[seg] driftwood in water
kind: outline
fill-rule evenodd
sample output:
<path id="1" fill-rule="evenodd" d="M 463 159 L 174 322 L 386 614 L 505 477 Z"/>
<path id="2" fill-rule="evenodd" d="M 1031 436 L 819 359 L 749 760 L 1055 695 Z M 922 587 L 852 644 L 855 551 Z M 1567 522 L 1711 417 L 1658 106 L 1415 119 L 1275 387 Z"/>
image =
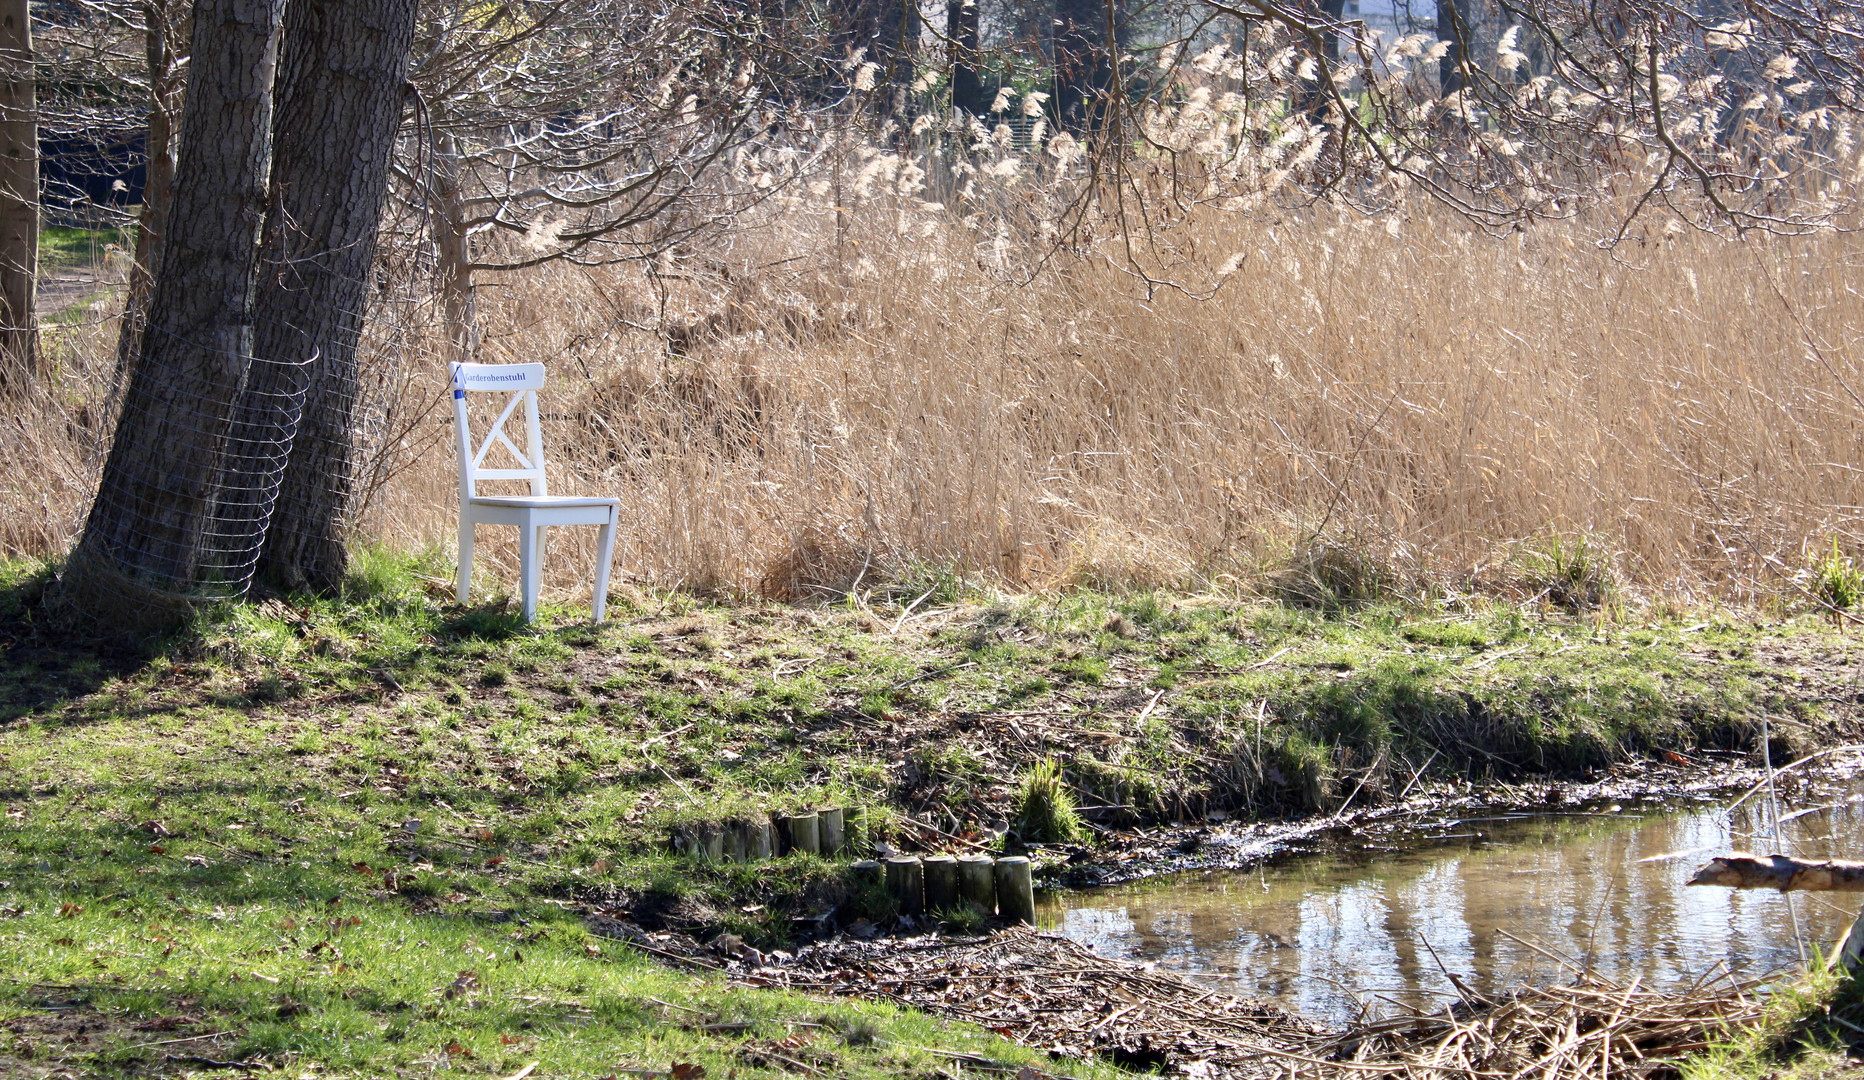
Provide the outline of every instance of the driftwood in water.
<path id="1" fill-rule="evenodd" d="M 1713 858 L 1693 876 L 1687 885 L 1716 886 L 1740 889 L 1768 888 L 1783 891 L 1819 891 L 1864 892 L 1864 862 L 1835 860 L 1811 861 L 1796 859 L 1783 855 L 1761 856 L 1737 852 Z"/>

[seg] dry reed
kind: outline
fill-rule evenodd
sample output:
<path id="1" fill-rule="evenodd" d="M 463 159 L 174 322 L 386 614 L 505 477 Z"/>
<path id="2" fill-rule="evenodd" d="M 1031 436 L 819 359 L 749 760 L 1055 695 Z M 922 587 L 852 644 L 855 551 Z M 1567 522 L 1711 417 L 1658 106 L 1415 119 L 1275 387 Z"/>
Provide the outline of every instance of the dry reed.
<path id="1" fill-rule="evenodd" d="M 546 359 L 548 436 L 557 492 L 618 494 L 625 504 L 618 569 L 635 580 L 800 599 L 870 585 L 928 563 L 1020 588 L 1069 584 L 1253 588 L 1327 544 L 1358 552 L 1384 590 L 1491 587 L 1523 594 L 1521 549 L 1579 536 L 1611 559 L 1615 577 L 1645 592 L 1749 602 L 1782 594 L 1781 568 L 1803 566 L 1807 549 L 1861 544 L 1864 313 L 1852 288 L 1864 238 L 1838 233 L 1730 241 L 1686 231 L 1653 231 L 1606 253 L 1580 224 L 1545 224 L 1495 240 L 1429 207 L 1375 221 L 1323 206 L 1248 214 L 1195 210 L 1164 237 L 1172 271 L 1194 285 L 1222 282 L 1209 299 L 1171 288 L 1148 290 L 1122 265 L 1118 237 L 1031 262 L 1033 246 L 897 189 L 893 171 L 837 192 L 799 188 L 679 258 L 603 269 L 550 264 L 481 289 L 484 361 Z M 85 503 L 95 419 L 111 373 L 107 325 L 61 336 L 59 376 L 11 407 L 0 455 L 0 554 L 49 555 L 66 543 Z M 380 484 L 362 516 L 363 536 L 407 547 L 451 542 L 455 475 L 439 333 L 419 308 L 382 335 L 403 385 L 371 459 Z M 593 538 L 554 539 L 549 578 L 560 589 L 585 581 Z M 491 544 L 491 561 L 510 581 L 511 548 Z"/>

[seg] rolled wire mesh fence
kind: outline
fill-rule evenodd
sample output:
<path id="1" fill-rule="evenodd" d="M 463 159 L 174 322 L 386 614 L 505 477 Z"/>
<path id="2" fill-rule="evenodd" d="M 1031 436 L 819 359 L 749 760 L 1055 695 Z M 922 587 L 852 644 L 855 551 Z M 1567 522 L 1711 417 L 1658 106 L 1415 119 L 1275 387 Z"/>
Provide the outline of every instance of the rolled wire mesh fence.
<path id="1" fill-rule="evenodd" d="M 141 331 L 163 340 L 146 344 L 144 356 L 128 377 L 109 450 L 82 539 L 67 573 L 67 584 L 92 593 L 113 592 L 113 607 L 172 612 L 244 595 L 252 580 L 302 415 L 315 355 L 283 360 L 251 356 L 244 340 L 209 344 L 177 336 L 151 321 Z"/>

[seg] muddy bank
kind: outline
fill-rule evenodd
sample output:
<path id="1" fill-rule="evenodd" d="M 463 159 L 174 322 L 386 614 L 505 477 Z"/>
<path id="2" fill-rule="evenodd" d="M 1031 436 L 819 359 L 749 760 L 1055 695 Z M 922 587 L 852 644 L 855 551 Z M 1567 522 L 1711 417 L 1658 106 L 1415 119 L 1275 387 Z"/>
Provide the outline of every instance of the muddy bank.
<path id="1" fill-rule="evenodd" d="M 1467 819 L 1513 813 L 1592 815 L 1682 808 L 1736 797 L 1764 781 L 1767 771 L 1750 763 L 1750 755 L 1713 751 L 1691 756 L 1668 752 L 1665 760 L 1631 759 L 1594 774 L 1513 782 L 1422 782 L 1401 801 L 1284 821 L 1237 822 L 1217 811 L 1200 823 L 1108 832 L 1093 846 L 1073 846 L 1046 852 L 1041 878 L 1049 886 L 1079 889 L 1118 885 L 1177 872 L 1244 869 L 1282 859 L 1331 850 L 1375 851 L 1460 828 Z M 1789 797 L 1804 785 L 1832 784 L 1858 771 L 1864 760 L 1834 754 L 1777 777 L 1778 790 Z"/>
<path id="2" fill-rule="evenodd" d="M 734 985 L 884 1001 L 985 1027 L 1013 1040 L 1067 1058 L 1097 1057 L 1131 1069 L 1190 1077 L 1283 1078 L 1469 1077 L 1506 1075 L 1522 1080 L 1550 1080 L 1561 1075 L 1673 1076 L 1677 1060 L 1760 1018 L 1763 1001 L 1752 984 L 1671 997 L 1587 976 L 1563 987 L 1531 988 L 1500 1002 L 1469 994 L 1453 1008 L 1331 1028 L 1155 969 L 1101 957 L 1055 934 L 1011 930 L 970 940 L 863 941 L 847 936 L 763 962 L 727 961 L 723 971 Z"/>

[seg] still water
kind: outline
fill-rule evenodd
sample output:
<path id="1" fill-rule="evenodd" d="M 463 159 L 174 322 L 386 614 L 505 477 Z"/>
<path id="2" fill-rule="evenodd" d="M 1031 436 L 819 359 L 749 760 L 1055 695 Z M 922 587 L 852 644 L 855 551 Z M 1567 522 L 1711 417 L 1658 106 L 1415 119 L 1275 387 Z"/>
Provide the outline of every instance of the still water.
<path id="1" fill-rule="evenodd" d="M 1758 798 L 1740 807 L 1643 812 L 1634 807 L 1530 816 L 1478 813 L 1444 821 L 1373 851 L 1304 856 L 1262 869 L 1177 875 L 1136 885 L 1048 897 L 1041 920 L 1105 955 L 1155 962 L 1158 967 L 1218 981 L 1241 996 L 1270 1000 L 1311 1017 L 1337 1020 L 1392 1011 L 1392 1002 L 1427 1006 L 1455 995 L 1446 972 L 1481 994 L 1574 977 L 1550 953 L 1619 981 L 1680 990 L 1701 980 L 1758 975 L 1799 962 L 1801 945 L 1828 951 L 1857 911 L 1858 895 L 1801 893 L 1783 894 L 1683 885 L 1712 852 L 1771 849 L 1771 816 Z M 1864 849 L 1864 783 L 1781 807 L 1788 852 L 1804 858 L 1857 858 Z"/>

